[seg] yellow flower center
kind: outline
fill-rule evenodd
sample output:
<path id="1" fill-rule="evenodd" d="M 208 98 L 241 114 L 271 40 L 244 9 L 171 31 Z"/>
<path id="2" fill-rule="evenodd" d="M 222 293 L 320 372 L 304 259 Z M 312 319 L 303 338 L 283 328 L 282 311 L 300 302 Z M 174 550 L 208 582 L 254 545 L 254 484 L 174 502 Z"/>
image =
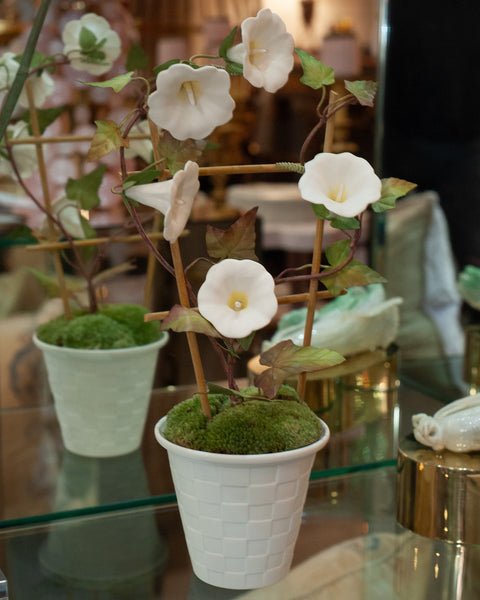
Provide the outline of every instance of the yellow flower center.
<path id="1" fill-rule="evenodd" d="M 240 311 L 246 309 L 248 305 L 248 297 L 244 292 L 240 291 L 233 291 L 230 296 L 228 303 L 229 308 L 235 311 Z"/>
<path id="2" fill-rule="evenodd" d="M 260 62 L 264 55 L 267 51 L 265 48 L 259 47 L 259 42 L 251 41 L 249 45 L 249 51 L 248 53 L 249 57 L 249 61 L 253 64 L 257 62 Z"/>
<path id="3" fill-rule="evenodd" d="M 344 184 L 337 184 L 330 187 L 328 194 L 329 199 L 339 203 L 346 201 L 348 196 L 346 188 Z"/>
<path id="4" fill-rule="evenodd" d="M 179 90 L 178 94 L 181 100 L 183 101 L 187 100 L 194 107 L 198 101 L 198 100 L 201 95 L 201 88 L 200 83 L 196 80 L 183 82 Z"/>

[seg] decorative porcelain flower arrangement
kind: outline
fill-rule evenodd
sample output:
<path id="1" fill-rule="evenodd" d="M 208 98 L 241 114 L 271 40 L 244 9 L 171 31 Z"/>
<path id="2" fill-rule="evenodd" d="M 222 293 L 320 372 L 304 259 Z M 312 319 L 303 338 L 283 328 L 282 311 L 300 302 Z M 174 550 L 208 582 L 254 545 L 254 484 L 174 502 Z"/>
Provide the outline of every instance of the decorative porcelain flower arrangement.
<path id="1" fill-rule="evenodd" d="M 114 78 L 86 84 L 120 92 L 128 85 L 144 92 L 137 106 L 118 124 L 112 120 L 96 121 L 97 128 L 88 157 L 96 161 L 113 151 L 119 151 L 122 182 L 116 188 L 139 232 L 160 264 L 176 278 L 180 302 L 165 315 L 151 315 L 147 318 L 162 320 L 162 328 L 187 333 L 204 415 L 210 417 L 208 394 L 213 389 L 205 382 L 195 334 L 207 335 L 225 368 L 228 385 L 224 392 L 232 397 L 232 404 L 248 399 L 299 398 L 297 392 L 282 385 L 284 380 L 341 362 L 344 358 L 335 352 L 309 346 L 308 317 L 303 347 L 284 341 L 268 350 L 261 360 L 270 367 L 260 375 L 255 387 L 245 391 L 239 390 L 233 377 L 233 362 L 240 352 L 249 348 L 256 331 L 269 324 L 277 312 L 278 303 L 290 300 L 277 297 L 275 290 L 278 283 L 305 281 L 311 286 L 304 297 L 312 314 L 318 297 L 333 297 L 345 292 L 348 287 L 384 281 L 380 275 L 353 258 L 361 232 L 362 213 L 369 207 L 378 213 L 394 207 L 396 200 L 415 186 L 397 179 L 380 180 L 366 160 L 348 153 L 331 154 L 327 141 L 313 159 L 305 163 L 306 150 L 319 143 L 317 133 L 330 124 L 336 111 L 349 104 L 373 105 L 376 83 L 369 81 L 345 82 L 345 96 L 336 99 L 327 93 L 335 78 L 333 70 L 295 46 L 281 18 L 266 7 L 241 24 L 241 42 L 234 45 L 237 37 L 236 27 L 220 46 L 218 57 L 195 56 L 187 60 L 176 59 L 155 67 L 155 84 L 134 68 Z M 250 165 L 223 167 L 225 173 L 294 171 L 300 175 L 298 184 L 302 198 L 312 204 L 312 217 L 317 223 L 317 239 L 312 266 L 290 269 L 274 277 L 259 263 L 255 253 L 255 210 L 243 215 L 226 232 L 209 226 L 207 234 L 208 272 L 200 289 L 194 290 L 187 277 L 189 266 L 183 266 L 179 238 L 185 230 L 203 174 L 201 163 L 208 135 L 231 119 L 236 105 L 230 94 L 231 77 L 242 76 L 253 86 L 274 93 L 286 83 L 293 69 L 295 52 L 303 67 L 301 82 L 319 92 L 318 122 L 299 151 L 300 162 L 262 166 Z M 53 90 L 48 69 L 67 62 L 74 68 L 97 76 L 106 73 L 120 54 L 120 40 L 104 18 L 89 14 L 67 24 L 62 35 L 64 50 L 61 59 L 35 54 L 28 79 L 32 82 L 30 94 L 37 109 Z M 91 313 L 96 310 L 93 288 L 94 271 L 88 270 L 75 240 L 96 235 L 80 211 L 98 206 L 98 189 L 103 174 L 101 169 L 77 181 L 69 181 L 65 198 L 44 204 L 30 194 L 46 216 L 46 226 L 68 241 L 88 285 Z M 25 135 L 33 105 L 26 95 L 29 112 L 21 115 L 9 127 L 0 154 L 0 172 L 15 175 L 21 180 L 31 173 L 31 160 L 36 150 L 34 145 L 13 146 L 11 140 Z M 127 172 L 125 157 L 134 147 L 128 136 L 136 130 L 151 132 L 154 160 L 141 172 Z M 160 254 L 137 214 L 138 202 L 163 214 L 163 237 L 170 243 L 172 263 Z M 320 266 L 322 221 L 326 220 L 345 232 L 345 238 L 325 250 L 328 265 Z M 20 59 L 7 54 L 0 59 L 0 82 L 8 89 Z M 203 65 L 205 58 L 223 59 L 223 64 Z M 48 123 L 55 117 L 50 109 L 43 115 Z M 25 97 L 21 90 L 18 104 L 22 107 Z M 326 289 L 318 293 L 319 281 Z M 137 145 L 145 158 L 149 155 Z"/>

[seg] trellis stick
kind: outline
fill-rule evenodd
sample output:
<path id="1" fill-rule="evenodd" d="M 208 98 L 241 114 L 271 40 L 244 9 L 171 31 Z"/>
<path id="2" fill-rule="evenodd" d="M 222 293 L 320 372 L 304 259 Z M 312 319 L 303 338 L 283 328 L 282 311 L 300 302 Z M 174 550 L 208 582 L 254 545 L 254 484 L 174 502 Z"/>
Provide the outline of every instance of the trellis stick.
<path id="1" fill-rule="evenodd" d="M 61 250 L 72 246 L 81 247 L 97 246 L 106 243 L 131 243 L 144 240 L 140 234 L 133 234 L 131 235 L 104 237 L 100 237 L 77 240 L 58 242 L 42 242 L 38 244 L 33 244 L 26 247 L 28 251 Z M 163 233 L 159 232 L 154 233 L 149 233 L 149 237 L 154 240 L 163 239 Z"/>
<path id="2" fill-rule="evenodd" d="M 297 294 L 291 294 L 277 297 L 278 305 L 288 304 L 292 304 L 304 302 L 309 299 L 309 293 L 299 293 Z M 162 321 L 169 313 L 169 311 L 162 311 L 145 314 L 144 321 Z M 334 297 L 331 293 L 325 290 L 317 292 L 316 297 L 317 300 L 330 299 Z M 340 295 L 343 295 L 347 291 L 342 291 Z M 194 310 L 198 311 L 198 308 L 194 307 Z"/>
<path id="3" fill-rule="evenodd" d="M 150 306 L 151 297 L 153 286 L 153 281 L 155 273 L 157 261 L 153 253 L 150 252 L 147 259 L 146 278 L 144 293 L 144 302 L 145 306 Z M 152 143 L 155 162 L 161 159 L 158 152 L 158 143 L 159 139 L 158 130 L 154 123 L 148 118 L 150 136 Z M 162 222 L 162 215 L 157 210 L 155 213 L 152 228 L 152 233 L 154 234 L 158 233 Z"/>
<path id="4" fill-rule="evenodd" d="M 197 335 L 193 332 L 186 332 L 186 335 L 192 362 L 203 414 L 208 418 L 212 418 L 208 396 L 208 387 L 206 382 L 198 344 Z M 170 247 L 179 297 L 180 304 L 184 307 L 190 308 L 190 304 L 187 285 L 178 239 L 170 243 Z M 149 121 L 153 147 L 154 158 L 157 163 L 161 158 L 158 149 L 158 133 L 154 124 Z M 150 277 L 153 277 L 153 266 L 150 273 Z"/>
<path id="5" fill-rule="evenodd" d="M 311 343 L 313 325 L 317 299 L 318 279 L 312 278 L 309 283 L 307 310 L 304 332 L 303 346 L 309 346 Z M 323 240 L 324 223 L 323 219 L 317 219 L 316 225 L 315 240 L 312 261 L 311 274 L 315 275 L 320 272 Z M 334 115 L 326 122 L 323 152 L 331 152 L 333 143 L 334 123 Z M 307 377 L 307 372 L 303 372 L 299 374 L 297 391 L 302 401 L 305 396 Z M 336 94 L 330 91 L 329 101 L 329 105 L 331 105 Z"/>
<path id="6" fill-rule="evenodd" d="M 53 221 L 50 217 L 51 211 L 51 203 L 46 170 L 42 146 L 37 143 L 36 148 L 37 158 L 45 206 L 47 213 L 47 217 L 49 236 L 52 241 L 55 237 L 55 229 Z M 57 278 L 65 316 L 67 319 L 71 319 L 71 312 L 68 300 L 68 295 L 63 268 L 60 255 L 58 251 L 53 251 L 52 256 L 55 270 Z M 29 106 L 31 125 L 34 139 L 38 139 L 41 136 L 38 118 L 34 102 L 33 92 L 31 83 L 28 79 L 25 84 Z"/>
<path id="7" fill-rule="evenodd" d="M 64 143 L 93 141 L 93 135 L 82 135 L 66 134 L 59 136 L 45 136 L 40 138 L 34 137 L 18 138 L 9 140 L 9 144 L 14 145 L 18 145 L 33 144 L 38 145 L 54 143 Z M 129 140 L 142 140 L 151 138 L 148 134 L 130 133 L 127 138 Z"/>

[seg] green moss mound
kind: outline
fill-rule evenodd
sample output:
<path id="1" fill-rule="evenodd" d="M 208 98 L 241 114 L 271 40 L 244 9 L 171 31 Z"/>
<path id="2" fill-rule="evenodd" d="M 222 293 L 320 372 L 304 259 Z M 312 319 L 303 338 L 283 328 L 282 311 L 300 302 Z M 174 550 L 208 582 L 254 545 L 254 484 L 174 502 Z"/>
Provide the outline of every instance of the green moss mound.
<path id="1" fill-rule="evenodd" d="M 144 323 L 143 318 L 148 309 L 139 305 L 129 304 L 118 304 L 101 307 L 97 314 L 90 314 L 83 312 L 75 312 L 71 320 L 66 320 L 63 315 L 40 326 L 37 330 L 37 337 L 43 342 L 55 345 L 74 348 L 91 349 L 112 349 L 144 345 L 158 340 L 161 334 L 157 323 L 152 322 Z"/>
<path id="2" fill-rule="evenodd" d="M 168 414 L 164 435 L 170 441 L 179 445 L 198 450 L 226 454 L 263 454 L 290 450 L 308 445 L 319 439 L 322 429 L 320 421 L 306 404 L 288 400 L 265 401 L 261 400 L 249 400 L 231 407 L 229 397 L 220 395 L 210 396 L 210 404 L 212 408 L 212 418 L 209 422 L 201 411 L 200 399 L 198 395 L 173 407 Z"/>

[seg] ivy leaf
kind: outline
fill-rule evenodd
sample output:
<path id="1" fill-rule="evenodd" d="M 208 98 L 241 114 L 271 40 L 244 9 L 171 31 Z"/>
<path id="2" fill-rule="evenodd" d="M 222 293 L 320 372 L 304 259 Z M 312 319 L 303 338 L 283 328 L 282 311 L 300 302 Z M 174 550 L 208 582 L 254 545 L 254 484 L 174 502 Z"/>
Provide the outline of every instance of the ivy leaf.
<path id="1" fill-rule="evenodd" d="M 49 72 L 54 72 L 55 66 L 51 64 L 55 60 L 54 57 L 48 56 L 39 51 L 35 51 L 32 58 L 30 65 L 29 70 L 37 70 L 37 71 L 36 75 L 40 76 L 42 72 L 38 70 L 42 68 L 45 65 L 50 65 L 46 70 Z M 20 64 L 22 59 L 22 55 L 18 55 L 13 58 Z"/>
<path id="2" fill-rule="evenodd" d="M 314 89 L 318 89 L 325 86 L 333 84 L 335 81 L 334 72 L 333 68 L 329 67 L 304 51 L 297 49 L 295 50 L 300 57 L 304 73 L 300 80 L 304 84 Z"/>
<path id="3" fill-rule="evenodd" d="M 255 243 L 256 235 L 255 228 L 256 216 L 258 208 L 254 207 L 235 221 L 228 230 L 224 230 L 208 225 L 206 235 L 207 252 L 212 258 L 225 259 L 223 258 L 246 259 L 258 261 L 255 251 Z"/>
<path id="4" fill-rule="evenodd" d="M 381 198 L 376 202 L 371 205 L 372 209 L 377 213 L 380 213 L 395 207 L 395 203 L 397 199 L 402 197 L 418 186 L 417 185 L 402 179 L 392 178 L 382 179 L 382 185 Z"/>
<path id="5" fill-rule="evenodd" d="M 201 315 L 194 309 L 184 307 L 180 305 L 174 305 L 162 323 L 162 330 L 170 329 L 176 332 L 193 332 L 213 337 L 221 337 L 218 331 Z"/>
<path id="6" fill-rule="evenodd" d="M 290 340 L 286 340 L 279 343 L 260 355 L 260 364 L 270 367 L 255 377 L 255 385 L 262 389 L 267 397 L 274 398 L 278 393 L 284 381 L 289 377 L 295 376 L 303 372 L 312 372 L 333 366 L 344 362 L 345 358 L 336 352 L 310 346 L 297 346 Z"/>
<path id="7" fill-rule="evenodd" d="M 100 203 L 100 199 L 98 195 L 98 191 L 100 186 L 106 169 L 106 165 L 101 165 L 90 173 L 78 179 L 69 178 L 66 185 L 66 194 L 69 199 L 78 201 L 83 209 L 88 210 L 97 207 Z"/>
<path id="8" fill-rule="evenodd" d="M 165 62 L 155 67 L 154 68 L 153 70 L 156 76 L 160 72 L 166 70 L 171 66 L 178 63 L 183 62 L 179 59 L 172 59 L 170 60 Z"/>
<path id="9" fill-rule="evenodd" d="M 336 296 L 340 294 L 344 288 L 356 286 L 363 286 L 374 283 L 385 283 L 386 279 L 381 275 L 366 265 L 353 258 L 346 266 L 336 273 L 330 276 L 325 276 L 321 281 L 332 295 Z M 326 251 L 326 256 L 332 268 L 338 266 L 347 259 L 349 252 L 349 240 L 342 240 L 331 245 Z M 327 267 L 324 272 L 329 272 Z"/>
<path id="10" fill-rule="evenodd" d="M 164 130 L 159 137 L 158 147 L 159 155 L 165 159 L 167 167 L 173 175 L 179 170 L 183 168 L 188 160 L 198 162 L 203 152 L 205 146 L 204 142 L 191 139 L 183 140 L 185 141 L 176 140 L 169 132 Z"/>
<path id="11" fill-rule="evenodd" d="M 81 225 L 87 239 L 91 239 L 96 238 L 97 234 L 95 230 L 90 224 L 86 218 L 81 215 L 80 214 Z"/>
<path id="12" fill-rule="evenodd" d="M 143 49 L 139 44 L 132 44 L 128 52 L 126 60 L 126 69 L 129 71 L 141 70 L 146 68 L 148 64 L 148 56 Z"/>
<path id="13" fill-rule="evenodd" d="M 121 91 L 126 85 L 132 81 L 134 72 L 132 71 L 127 72 L 127 73 L 117 76 L 105 81 L 93 82 L 82 82 L 83 84 L 95 87 L 106 88 L 112 88 L 117 93 Z"/>
<path id="14" fill-rule="evenodd" d="M 332 217 L 332 213 L 322 204 L 313 204 L 312 202 L 312 207 L 314 212 L 318 219 L 326 220 L 330 220 Z"/>
<path id="15" fill-rule="evenodd" d="M 327 209 L 324 205 L 318 204 L 312 204 L 312 207 L 315 214 L 319 219 L 328 220 L 333 228 L 344 230 L 354 230 L 360 228 L 360 223 L 358 219 L 354 217 L 344 217 L 333 213 Z"/>
<path id="16" fill-rule="evenodd" d="M 93 137 L 87 156 L 88 161 L 94 161 L 123 146 L 124 147 L 129 148 L 129 140 L 123 137 L 120 129 L 116 123 L 112 120 L 102 121 L 95 121 L 97 130 Z"/>
<path id="17" fill-rule="evenodd" d="M 223 41 L 220 46 L 219 51 L 219 56 L 225 59 L 226 60 L 228 60 L 228 55 L 227 57 L 228 50 L 232 47 L 237 30 L 237 29 L 236 25 L 233 29 Z"/>
<path id="18" fill-rule="evenodd" d="M 64 112 L 67 107 L 66 105 L 62 105 L 54 108 L 44 109 L 37 109 L 36 112 L 40 130 L 40 134 L 43 134 L 49 125 L 50 125 Z M 22 115 L 21 119 L 27 123 L 31 133 L 31 116 L 29 110 Z"/>
<path id="19" fill-rule="evenodd" d="M 94 33 L 89 29 L 83 26 L 80 31 L 79 40 L 79 44 L 81 49 L 83 53 L 88 53 L 95 49 L 97 45 L 97 39 Z"/>
<path id="20" fill-rule="evenodd" d="M 376 93 L 377 92 L 378 82 L 362 80 L 353 82 L 345 81 L 345 88 L 352 94 L 353 94 L 361 105 L 373 107 Z"/>
<path id="21" fill-rule="evenodd" d="M 18 225 L 2 236 L 2 239 L 9 239 L 9 245 L 33 245 L 38 243 L 38 240 L 35 236 L 34 232 L 26 225 Z M 1 241 L 0 246 L 1 248 Z"/>
<path id="22" fill-rule="evenodd" d="M 239 75 L 243 74 L 243 66 L 242 64 L 232 60 L 228 56 L 228 50 L 232 47 L 237 30 L 237 27 L 235 27 L 224 40 L 221 45 L 219 49 L 219 56 L 223 58 L 226 64 L 225 66 L 228 73 L 232 75 Z"/>
<path id="23" fill-rule="evenodd" d="M 134 173 L 126 177 L 123 182 L 123 191 L 127 190 L 135 185 L 145 184 L 150 183 L 157 180 L 161 173 L 161 171 L 154 169 L 146 169 L 146 170 Z"/>
<path id="24" fill-rule="evenodd" d="M 242 338 L 238 339 L 237 341 L 244 351 L 246 351 L 249 349 L 254 338 L 256 333 L 254 330 L 249 336 Z"/>

